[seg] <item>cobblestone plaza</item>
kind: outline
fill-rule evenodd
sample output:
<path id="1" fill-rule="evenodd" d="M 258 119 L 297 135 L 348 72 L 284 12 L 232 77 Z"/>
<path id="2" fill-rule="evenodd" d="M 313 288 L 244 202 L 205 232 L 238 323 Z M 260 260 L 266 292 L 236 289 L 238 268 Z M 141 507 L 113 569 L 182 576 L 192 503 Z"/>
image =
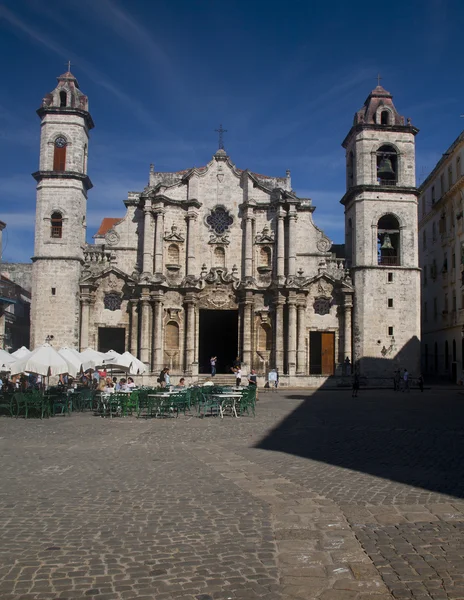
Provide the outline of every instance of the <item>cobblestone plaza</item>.
<path id="1" fill-rule="evenodd" d="M 1 469 L 0 506 L 0 599 L 9 600 L 96 598 L 101 600 L 162 599 L 206 600 L 257 599 L 385 600 L 390 599 L 440 600 L 464 598 L 464 559 L 463 396 L 453 389 L 399 394 L 365 389 L 353 400 L 349 391 L 284 391 L 262 393 L 255 418 L 198 418 L 189 415 L 170 419 L 139 420 L 135 418 L 100 419 L 87 413 L 44 420 L 0 419 Z"/>

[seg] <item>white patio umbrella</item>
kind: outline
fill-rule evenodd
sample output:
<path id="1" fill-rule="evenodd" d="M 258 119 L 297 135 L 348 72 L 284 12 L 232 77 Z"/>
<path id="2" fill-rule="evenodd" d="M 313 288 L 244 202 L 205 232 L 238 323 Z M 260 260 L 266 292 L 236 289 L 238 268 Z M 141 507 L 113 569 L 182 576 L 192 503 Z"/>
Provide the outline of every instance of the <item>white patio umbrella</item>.
<path id="1" fill-rule="evenodd" d="M 120 370 L 127 372 L 129 372 L 131 367 L 132 361 L 125 358 L 120 354 L 114 351 L 108 351 L 105 356 L 102 366 L 106 368 Z"/>
<path id="2" fill-rule="evenodd" d="M 79 354 L 82 361 L 86 363 L 89 366 L 86 368 L 94 368 L 102 365 L 104 358 L 104 354 L 95 350 L 91 348 L 87 348 Z"/>
<path id="3" fill-rule="evenodd" d="M 12 363 L 16 361 L 17 359 L 16 357 L 6 351 L 2 349 L 0 349 L 0 363 L 3 365 L 7 365 Z"/>
<path id="4" fill-rule="evenodd" d="M 69 367 L 73 367 L 67 373 L 73 377 L 76 377 L 83 369 L 82 360 L 78 352 L 73 350 L 72 348 L 62 347 L 58 352 L 67 362 Z"/>
<path id="5" fill-rule="evenodd" d="M 10 354 L 15 357 L 15 360 L 19 360 L 22 359 L 31 354 L 31 351 L 24 346 L 23 346 L 16 351 Z"/>
<path id="6" fill-rule="evenodd" d="M 125 361 L 130 360 L 131 364 L 130 371 L 129 371 L 131 375 L 135 375 L 139 374 L 140 375 L 146 372 L 146 365 L 136 357 L 127 351 L 121 355 L 121 359 L 124 359 Z"/>
<path id="7" fill-rule="evenodd" d="M 0 362 L 0 373 L 9 373 L 11 369 L 10 370 L 10 365 L 8 365 L 4 363 Z"/>
<path id="8" fill-rule="evenodd" d="M 65 358 L 60 355 L 50 344 L 45 343 L 37 348 L 24 358 L 11 364 L 11 375 L 27 372 L 37 374 L 44 376 L 57 375 L 68 373 L 73 369 L 72 365 L 69 365 Z"/>

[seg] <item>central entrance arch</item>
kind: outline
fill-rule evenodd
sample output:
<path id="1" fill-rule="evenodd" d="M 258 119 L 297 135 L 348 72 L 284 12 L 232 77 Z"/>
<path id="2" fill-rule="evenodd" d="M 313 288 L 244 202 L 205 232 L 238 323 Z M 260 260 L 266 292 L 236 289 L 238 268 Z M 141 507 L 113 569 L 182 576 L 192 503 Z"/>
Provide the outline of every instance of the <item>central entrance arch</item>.
<path id="1" fill-rule="evenodd" d="M 231 373 L 231 368 L 235 359 L 239 355 L 238 344 L 238 310 L 220 310 L 200 309 L 199 314 L 199 373 L 210 373 L 210 360 L 211 356 L 217 356 L 217 373 Z"/>

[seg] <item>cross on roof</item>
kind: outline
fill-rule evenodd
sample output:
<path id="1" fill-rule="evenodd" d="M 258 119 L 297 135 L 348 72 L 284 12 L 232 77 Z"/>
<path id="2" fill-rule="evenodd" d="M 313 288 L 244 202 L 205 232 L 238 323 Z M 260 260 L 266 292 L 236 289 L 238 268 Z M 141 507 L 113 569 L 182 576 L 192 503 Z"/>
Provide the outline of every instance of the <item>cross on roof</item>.
<path id="1" fill-rule="evenodd" d="M 67 65 L 67 72 L 70 72 L 71 67 L 71 63 L 72 64 L 70 60 L 68 60 Z"/>
<path id="2" fill-rule="evenodd" d="M 377 80 L 377 86 L 380 86 L 380 80 L 383 79 L 380 75 L 379 73 L 376 78 Z"/>
<path id="3" fill-rule="evenodd" d="M 223 134 L 224 133 L 228 131 L 224 129 L 223 128 L 221 123 L 219 129 L 214 129 L 216 130 L 214 131 L 219 133 L 219 138 L 218 145 L 219 149 L 224 149 Z"/>

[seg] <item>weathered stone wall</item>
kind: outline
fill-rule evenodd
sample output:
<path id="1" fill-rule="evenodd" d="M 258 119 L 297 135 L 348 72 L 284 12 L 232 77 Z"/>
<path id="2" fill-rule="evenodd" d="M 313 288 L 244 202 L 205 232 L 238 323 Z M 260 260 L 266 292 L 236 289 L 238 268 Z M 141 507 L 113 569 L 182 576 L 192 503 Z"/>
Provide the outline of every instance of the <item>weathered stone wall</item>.
<path id="1" fill-rule="evenodd" d="M 6 263 L 2 262 L 0 265 L 0 271 L 1 275 L 5 276 L 12 281 L 26 290 L 30 292 L 32 288 L 32 263 Z"/>

